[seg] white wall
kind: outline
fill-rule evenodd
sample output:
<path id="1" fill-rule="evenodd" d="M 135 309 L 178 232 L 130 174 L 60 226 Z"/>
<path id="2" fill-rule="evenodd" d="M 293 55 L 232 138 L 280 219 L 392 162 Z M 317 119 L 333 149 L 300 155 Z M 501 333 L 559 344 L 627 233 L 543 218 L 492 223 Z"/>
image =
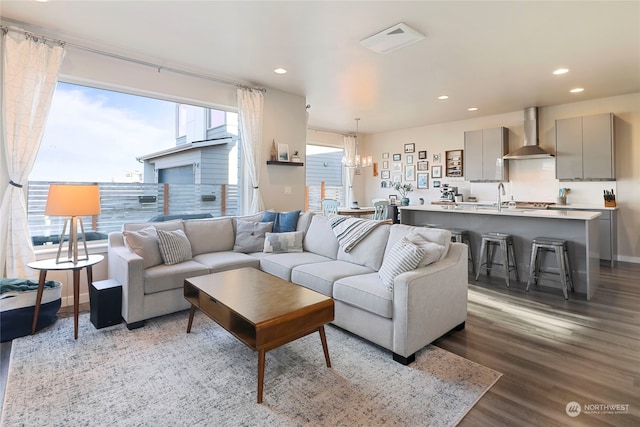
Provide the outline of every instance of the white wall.
<path id="1" fill-rule="evenodd" d="M 507 186 L 508 195 L 513 194 L 516 200 L 555 202 L 559 188 L 566 187 L 572 189 L 567 202 L 577 205 L 603 206 L 602 190 L 613 188 L 617 193 L 618 215 L 618 260 L 640 262 L 640 196 L 637 190 L 640 186 L 640 93 L 626 95 L 563 105 L 538 108 L 539 145 L 550 152 L 555 154 L 555 119 L 611 112 L 615 113 L 616 172 L 617 180 L 613 182 L 560 182 L 555 179 L 555 159 L 509 160 L 509 182 Z M 402 160 L 405 165 L 404 144 L 415 143 L 416 151 L 427 150 L 430 169 L 433 164 L 433 153 L 439 153 L 444 160 L 445 150 L 464 149 L 464 131 L 502 126 L 509 129 L 510 151 L 523 144 L 523 110 L 510 113 L 370 135 L 366 135 L 362 146 L 368 155 L 372 153 L 381 170 L 383 152 L 402 153 Z M 445 178 L 439 181 L 458 187 L 463 196 L 475 195 L 480 200 L 495 200 L 497 192 L 496 183 L 471 183 L 461 178 Z M 381 177 L 373 177 L 368 173 L 361 176 L 362 189 L 358 197 L 364 200 L 396 194 L 394 190 L 380 188 Z M 427 204 L 440 198 L 440 191 L 432 188 L 430 179 L 430 189 L 410 192 L 411 203 L 415 204 L 421 196 Z"/>

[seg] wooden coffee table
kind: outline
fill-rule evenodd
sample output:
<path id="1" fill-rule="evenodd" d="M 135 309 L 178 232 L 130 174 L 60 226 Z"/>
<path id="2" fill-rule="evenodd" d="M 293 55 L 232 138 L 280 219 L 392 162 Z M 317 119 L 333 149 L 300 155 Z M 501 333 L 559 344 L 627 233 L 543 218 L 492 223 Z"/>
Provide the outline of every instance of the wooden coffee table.
<path id="1" fill-rule="evenodd" d="M 190 333 L 196 308 L 200 310 L 250 348 L 258 351 L 258 379 L 257 402 L 262 403 L 265 361 L 266 352 L 315 332 L 319 332 L 327 367 L 331 367 L 329 354 L 323 325 L 334 319 L 334 303 L 332 299 L 314 291 L 293 284 L 253 268 L 242 268 L 185 279 L 184 284 L 184 296 L 191 304 L 187 333 Z"/>

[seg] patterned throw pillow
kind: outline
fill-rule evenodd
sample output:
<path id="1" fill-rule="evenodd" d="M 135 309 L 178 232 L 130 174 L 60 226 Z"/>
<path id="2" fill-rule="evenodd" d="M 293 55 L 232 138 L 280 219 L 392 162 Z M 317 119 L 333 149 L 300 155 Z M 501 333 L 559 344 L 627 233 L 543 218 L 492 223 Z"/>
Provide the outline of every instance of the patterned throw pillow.
<path id="1" fill-rule="evenodd" d="M 264 249 L 262 250 L 266 253 L 283 253 L 302 252 L 303 232 L 301 231 L 294 231 L 296 232 L 274 233 L 267 232 L 265 236 Z"/>
<path id="2" fill-rule="evenodd" d="M 259 252 L 263 251 L 265 238 L 265 234 L 272 231 L 273 223 L 271 222 L 259 222 L 236 220 L 236 231 L 235 242 L 233 250 L 237 252 L 249 253 L 254 252 Z"/>
<path id="3" fill-rule="evenodd" d="M 190 243 L 183 230 L 168 231 L 157 229 L 159 248 L 165 265 L 172 265 L 184 261 L 192 259 L 192 252 Z"/>
<path id="4" fill-rule="evenodd" d="M 385 287 L 390 291 L 393 291 L 394 278 L 398 275 L 416 268 L 425 254 L 425 250 L 419 247 L 405 238 L 403 238 L 395 244 L 384 259 L 378 274 Z"/>

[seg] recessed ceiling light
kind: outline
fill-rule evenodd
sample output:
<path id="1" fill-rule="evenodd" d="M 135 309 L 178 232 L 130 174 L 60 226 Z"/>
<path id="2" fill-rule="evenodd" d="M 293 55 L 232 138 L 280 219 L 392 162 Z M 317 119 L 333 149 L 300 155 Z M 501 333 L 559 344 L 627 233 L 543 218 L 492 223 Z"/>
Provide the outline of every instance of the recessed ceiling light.
<path id="1" fill-rule="evenodd" d="M 437 99 L 441 100 L 445 100 L 449 98 L 447 95 L 441 95 L 440 97 L 439 95 Z"/>
<path id="2" fill-rule="evenodd" d="M 466 110 L 470 111 L 476 111 L 479 109 L 476 107 L 471 107 Z"/>
<path id="3" fill-rule="evenodd" d="M 278 74 L 283 74 L 287 73 L 287 70 L 283 68 L 278 68 L 274 69 L 274 72 Z"/>
<path id="4" fill-rule="evenodd" d="M 565 74 L 569 72 L 569 69 L 565 68 L 560 68 L 554 71 L 553 72 L 554 75 L 560 75 Z"/>
<path id="5" fill-rule="evenodd" d="M 575 88 L 570 90 L 571 93 L 579 93 L 584 91 L 584 88 Z"/>

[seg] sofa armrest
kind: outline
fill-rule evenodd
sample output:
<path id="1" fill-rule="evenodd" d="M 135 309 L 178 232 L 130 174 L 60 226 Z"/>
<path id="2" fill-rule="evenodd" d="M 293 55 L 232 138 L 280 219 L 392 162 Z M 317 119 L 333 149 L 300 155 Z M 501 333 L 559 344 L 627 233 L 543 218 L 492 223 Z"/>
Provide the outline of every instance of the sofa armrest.
<path id="1" fill-rule="evenodd" d="M 460 243 L 452 243 L 446 257 L 440 261 L 399 275 L 394 279 L 393 302 L 393 349 L 394 353 L 407 357 L 467 320 L 468 258 L 467 245 Z"/>
<path id="2" fill-rule="evenodd" d="M 131 251 L 125 246 L 122 232 L 111 232 L 108 238 L 108 278 L 117 280 L 122 286 L 122 316 L 127 324 L 133 323 L 144 320 L 144 262 L 143 258 Z"/>

